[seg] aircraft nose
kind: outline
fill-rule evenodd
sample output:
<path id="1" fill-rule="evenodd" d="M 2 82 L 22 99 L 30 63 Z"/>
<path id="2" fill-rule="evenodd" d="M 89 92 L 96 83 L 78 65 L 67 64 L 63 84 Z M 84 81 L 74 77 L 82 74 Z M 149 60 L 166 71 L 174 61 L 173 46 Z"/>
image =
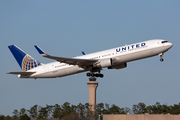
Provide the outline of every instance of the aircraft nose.
<path id="1" fill-rule="evenodd" d="M 170 48 L 174 45 L 171 43 L 169 43 Z"/>
<path id="2" fill-rule="evenodd" d="M 173 44 L 169 42 L 167 45 L 168 49 L 172 48 Z"/>

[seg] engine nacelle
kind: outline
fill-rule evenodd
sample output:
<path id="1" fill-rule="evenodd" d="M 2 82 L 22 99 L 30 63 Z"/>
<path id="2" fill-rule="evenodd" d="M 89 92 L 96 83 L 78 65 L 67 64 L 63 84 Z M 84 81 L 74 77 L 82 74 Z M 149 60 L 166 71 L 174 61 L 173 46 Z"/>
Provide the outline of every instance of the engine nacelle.
<path id="1" fill-rule="evenodd" d="M 127 63 L 121 63 L 123 64 L 114 65 L 107 68 L 109 69 L 119 69 L 126 68 L 127 67 Z"/>
<path id="2" fill-rule="evenodd" d="M 108 67 L 112 66 L 112 59 L 110 58 L 106 59 L 102 59 L 97 62 L 92 66 L 95 67 L 102 67 L 100 68 Z"/>

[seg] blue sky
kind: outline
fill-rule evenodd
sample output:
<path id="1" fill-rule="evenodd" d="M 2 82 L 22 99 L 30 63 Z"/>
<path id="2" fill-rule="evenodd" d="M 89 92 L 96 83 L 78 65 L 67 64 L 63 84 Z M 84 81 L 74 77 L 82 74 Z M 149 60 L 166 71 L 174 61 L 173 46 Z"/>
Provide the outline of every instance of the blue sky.
<path id="1" fill-rule="evenodd" d="M 0 114 L 7 115 L 12 115 L 13 110 L 22 108 L 29 109 L 35 104 L 43 106 L 58 104 L 62 105 L 65 101 L 75 105 L 82 103 L 87 103 L 89 99 L 87 83 L 88 79 L 85 73 L 54 79 L 20 79 L 13 75 L 5 74 L 11 71 L 22 71 L 12 55 L 7 46 L 13 44 L 15 44 L 39 61 L 43 63 L 53 62 L 53 60 L 41 57 L 35 49 L 33 45 L 39 45 L 43 50 L 52 55 L 67 57 L 71 57 L 80 56 L 82 51 L 89 53 L 103 50 L 143 41 L 153 39 L 164 39 L 172 42 L 174 46 L 164 56 L 165 61 L 162 63 L 159 61 L 160 57 L 158 56 L 129 63 L 127 68 L 119 70 L 109 70 L 105 69 L 101 72 L 106 76 L 102 79 L 98 78 L 99 85 L 97 89 L 97 103 L 102 103 L 115 104 L 121 107 L 130 107 L 143 101 L 146 105 L 152 105 L 158 102 L 170 105 L 180 103 L 179 88 L 180 81 L 179 76 L 179 66 L 180 57 L 178 47 L 180 43 L 180 1 L 176 0 L 156 0 L 146 1 L 142 0 L 112 1 L 72 1 L 62 1 L 56 0 L 52 1 L 46 0 L 32 1 L 6 1 L 4 0 L 0 2 L 0 42 L 0 58 L 1 62 L 0 77 Z"/>

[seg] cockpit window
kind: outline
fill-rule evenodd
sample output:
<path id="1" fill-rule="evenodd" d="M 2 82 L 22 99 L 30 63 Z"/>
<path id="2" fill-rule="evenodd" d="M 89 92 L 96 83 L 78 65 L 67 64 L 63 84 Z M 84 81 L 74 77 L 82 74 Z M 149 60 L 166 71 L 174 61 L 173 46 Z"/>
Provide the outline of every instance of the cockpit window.
<path id="1" fill-rule="evenodd" d="M 169 41 L 167 41 L 162 41 L 162 43 L 165 43 Z"/>

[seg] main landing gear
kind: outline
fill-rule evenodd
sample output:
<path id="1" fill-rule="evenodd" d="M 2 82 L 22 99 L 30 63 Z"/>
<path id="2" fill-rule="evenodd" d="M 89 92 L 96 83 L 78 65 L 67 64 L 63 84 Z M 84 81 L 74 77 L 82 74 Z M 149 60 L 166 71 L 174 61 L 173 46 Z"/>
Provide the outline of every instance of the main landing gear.
<path id="1" fill-rule="evenodd" d="M 85 74 L 89 77 L 98 77 L 103 78 L 104 76 L 104 75 L 99 73 L 95 74 L 92 72 L 90 73 Z"/>
<path id="2" fill-rule="evenodd" d="M 162 62 L 165 60 L 161 57 L 163 57 L 163 53 L 161 53 L 159 54 L 161 58 L 160 59 L 161 63 Z"/>

